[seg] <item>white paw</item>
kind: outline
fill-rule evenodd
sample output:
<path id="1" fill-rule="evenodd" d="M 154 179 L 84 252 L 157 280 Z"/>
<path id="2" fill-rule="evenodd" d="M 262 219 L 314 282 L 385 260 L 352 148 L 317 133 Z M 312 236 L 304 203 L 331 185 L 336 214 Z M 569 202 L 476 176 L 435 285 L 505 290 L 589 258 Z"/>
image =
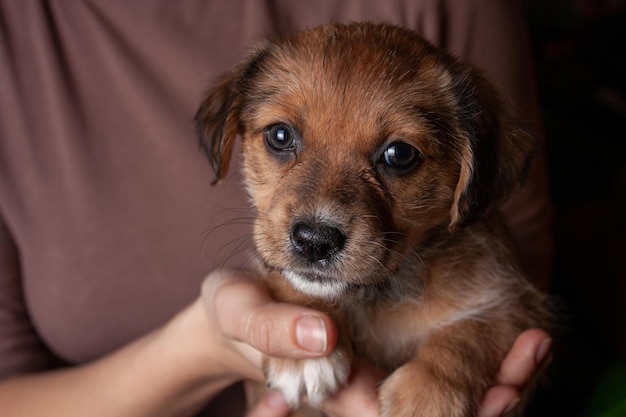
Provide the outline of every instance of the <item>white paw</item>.
<path id="1" fill-rule="evenodd" d="M 347 381 L 350 371 L 349 366 L 345 366 L 343 361 L 333 361 L 332 358 L 318 358 L 320 359 L 306 360 L 304 365 L 303 374 L 304 383 L 307 397 L 312 405 L 317 406 L 321 405 L 326 398 L 336 392 Z"/>
<path id="2" fill-rule="evenodd" d="M 341 385 L 345 384 L 349 375 L 349 364 L 341 354 L 334 352 L 327 357 L 312 359 L 295 360 L 269 359 L 266 373 L 270 387 L 280 390 L 285 400 L 289 406 L 294 408 L 298 407 L 303 396 L 306 395 L 313 406 L 320 406 L 324 400 L 338 390 Z"/>

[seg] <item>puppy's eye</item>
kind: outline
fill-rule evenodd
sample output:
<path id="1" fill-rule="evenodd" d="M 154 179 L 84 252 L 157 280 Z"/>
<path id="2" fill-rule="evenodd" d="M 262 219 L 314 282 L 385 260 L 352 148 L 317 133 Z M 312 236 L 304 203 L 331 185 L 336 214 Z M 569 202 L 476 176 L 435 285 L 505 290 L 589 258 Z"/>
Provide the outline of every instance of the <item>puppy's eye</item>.
<path id="1" fill-rule="evenodd" d="M 383 163 L 389 168 L 390 168 L 399 174 L 406 173 L 416 167 L 421 161 L 423 157 L 419 150 L 418 150 L 413 146 L 403 142 L 394 142 L 384 150 L 381 158 Z"/>
<path id="2" fill-rule="evenodd" d="M 271 126 L 270 126 L 264 130 L 264 136 L 266 144 L 274 151 L 290 151 L 295 149 L 295 134 L 292 128 L 285 124 L 276 124 Z"/>

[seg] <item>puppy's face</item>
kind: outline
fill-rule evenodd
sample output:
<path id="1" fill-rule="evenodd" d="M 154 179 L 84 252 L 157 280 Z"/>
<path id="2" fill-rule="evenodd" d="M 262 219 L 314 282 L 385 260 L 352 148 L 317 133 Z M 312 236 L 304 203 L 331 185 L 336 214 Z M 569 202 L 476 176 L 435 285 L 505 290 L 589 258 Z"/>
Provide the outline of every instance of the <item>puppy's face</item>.
<path id="1" fill-rule="evenodd" d="M 352 288 L 381 285 L 401 268 L 417 268 L 421 245 L 449 234 L 484 214 L 494 205 L 500 202 L 519 181 L 530 150 L 530 142 L 501 109 L 488 85 L 468 68 L 430 46 L 414 33 L 389 26 L 357 25 L 334 25 L 315 29 L 282 41 L 267 44 L 225 76 L 208 94 L 197 116 L 202 142 L 220 180 L 225 174 L 236 133 L 243 134 L 245 178 L 259 215 L 255 225 L 255 239 L 260 255 L 269 267 L 280 270 L 297 289 L 311 295 L 331 299 Z"/>

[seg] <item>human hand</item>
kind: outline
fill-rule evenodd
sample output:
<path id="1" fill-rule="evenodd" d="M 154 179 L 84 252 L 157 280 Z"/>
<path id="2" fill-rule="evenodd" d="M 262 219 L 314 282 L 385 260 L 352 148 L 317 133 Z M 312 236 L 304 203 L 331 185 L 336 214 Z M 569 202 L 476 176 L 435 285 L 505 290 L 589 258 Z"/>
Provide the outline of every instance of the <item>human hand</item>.
<path id="1" fill-rule="evenodd" d="M 542 366 L 549 362 L 549 353 L 551 342 L 549 334 L 542 330 L 532 329 L 521 334 L 517 339 L 512 348 L 503 361 L 497 379 L 497 385 L 489 389 L 485 395 L 477 413 L 479 417 L 498 417 L 505 414 L 517 405 L 523 390 Z M 363 417 L 378 416 L 378 395 L 377 388 L 386 376 L 383 371 L 366 362 L 357 360 L 353 366 L 353 371 L 348 385 L 342 389 L 331 399 L 325 404 L 324 411 L 330 416 L 339 417 L 357 415 Z M 272 391 L 249 412 L 248 417 L 283 417 L 289 415 L 289 410 L 279 393 Z"/>
<path id="2" fill-rule="evenodd" d="M 252 273 L 223 270 L 212 273 L 205 281 L 202 292 L 202 301 L 211 318 L 214 335 L 221 347 L 220 364 L 240 378 L 262 380 L 261 363 L 262 354 L 288 358 L 303 358 L 324 356 L 333 350 L 337 339 L 337 330 L 330 317 L 323 313 L 309 308 L 278 302 L 272 299 L 267 289 Z M 548 354 L 551 342 L 550 336 L 544 330 L 532 329 L 521 334 L 504 360 L 497 378 L 498 384 L 487 391 L 479 408 L 478 417 L 496 417 L 504 414 L 516 405 L 524 388 L 530 381 Z M 365 417 L 378 415 L 378 387 L 387 375 L 383 371 L 364 361 L 356 360 L 347 386 L 325 403 L 324 410 L 329 415 L 338 417 L 354 415 Z M 279 393 L 271 390 L 250 412 L 249 417 L 279 417 L 288 415 L 289 410 Z"/>
<path id="3" fill-rule="evenodd" d="M 513 346 L 503 361 L 497 377 L 497 385 L 487 391 L 479 408 L 478 417 L 498 417 L 504 415 L 515 407 L 520 400 L 522 391 L 542 369 L 546 367 L 551 360 L 550 348 L 552 341 L 548 333 L 539 329 L 531 329 L 520 334 Z"/>
<path id="4" fill-rule="evenodd" d="M 278 302 L 271 298 L 267 288 L 254 273 L 242 271 L 219 270 L 212 273 L 204 281 L 201 299 L 210 319 L 213 336 L 218 345 L 217 349 L 221 365 L 230 368 L 225 370 L 245 379 L 263 380 L 261 369 L 262 354 L 285 358 L 311 358 L 325 356 L 334 349 L 337 338 L 336 326 L 328 315 L 310 308 Z"/>

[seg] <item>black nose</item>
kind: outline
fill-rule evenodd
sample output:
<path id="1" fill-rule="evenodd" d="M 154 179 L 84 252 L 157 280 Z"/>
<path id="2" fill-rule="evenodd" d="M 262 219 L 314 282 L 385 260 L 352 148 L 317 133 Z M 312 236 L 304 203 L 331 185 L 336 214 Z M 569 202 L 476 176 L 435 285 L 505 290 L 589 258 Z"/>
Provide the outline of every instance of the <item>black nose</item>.
<path id="1" fill-rule="evenodd" d="M 296 223 L 292 228 L 290 237 L 293 249 L 298 255 L 311 262 L 318 263 L 322 265 L 326 265 L 334 255 L 341 251 L 345 245 L 346 237 L 337 227 L 322 223 L 301 221 Z"/>

